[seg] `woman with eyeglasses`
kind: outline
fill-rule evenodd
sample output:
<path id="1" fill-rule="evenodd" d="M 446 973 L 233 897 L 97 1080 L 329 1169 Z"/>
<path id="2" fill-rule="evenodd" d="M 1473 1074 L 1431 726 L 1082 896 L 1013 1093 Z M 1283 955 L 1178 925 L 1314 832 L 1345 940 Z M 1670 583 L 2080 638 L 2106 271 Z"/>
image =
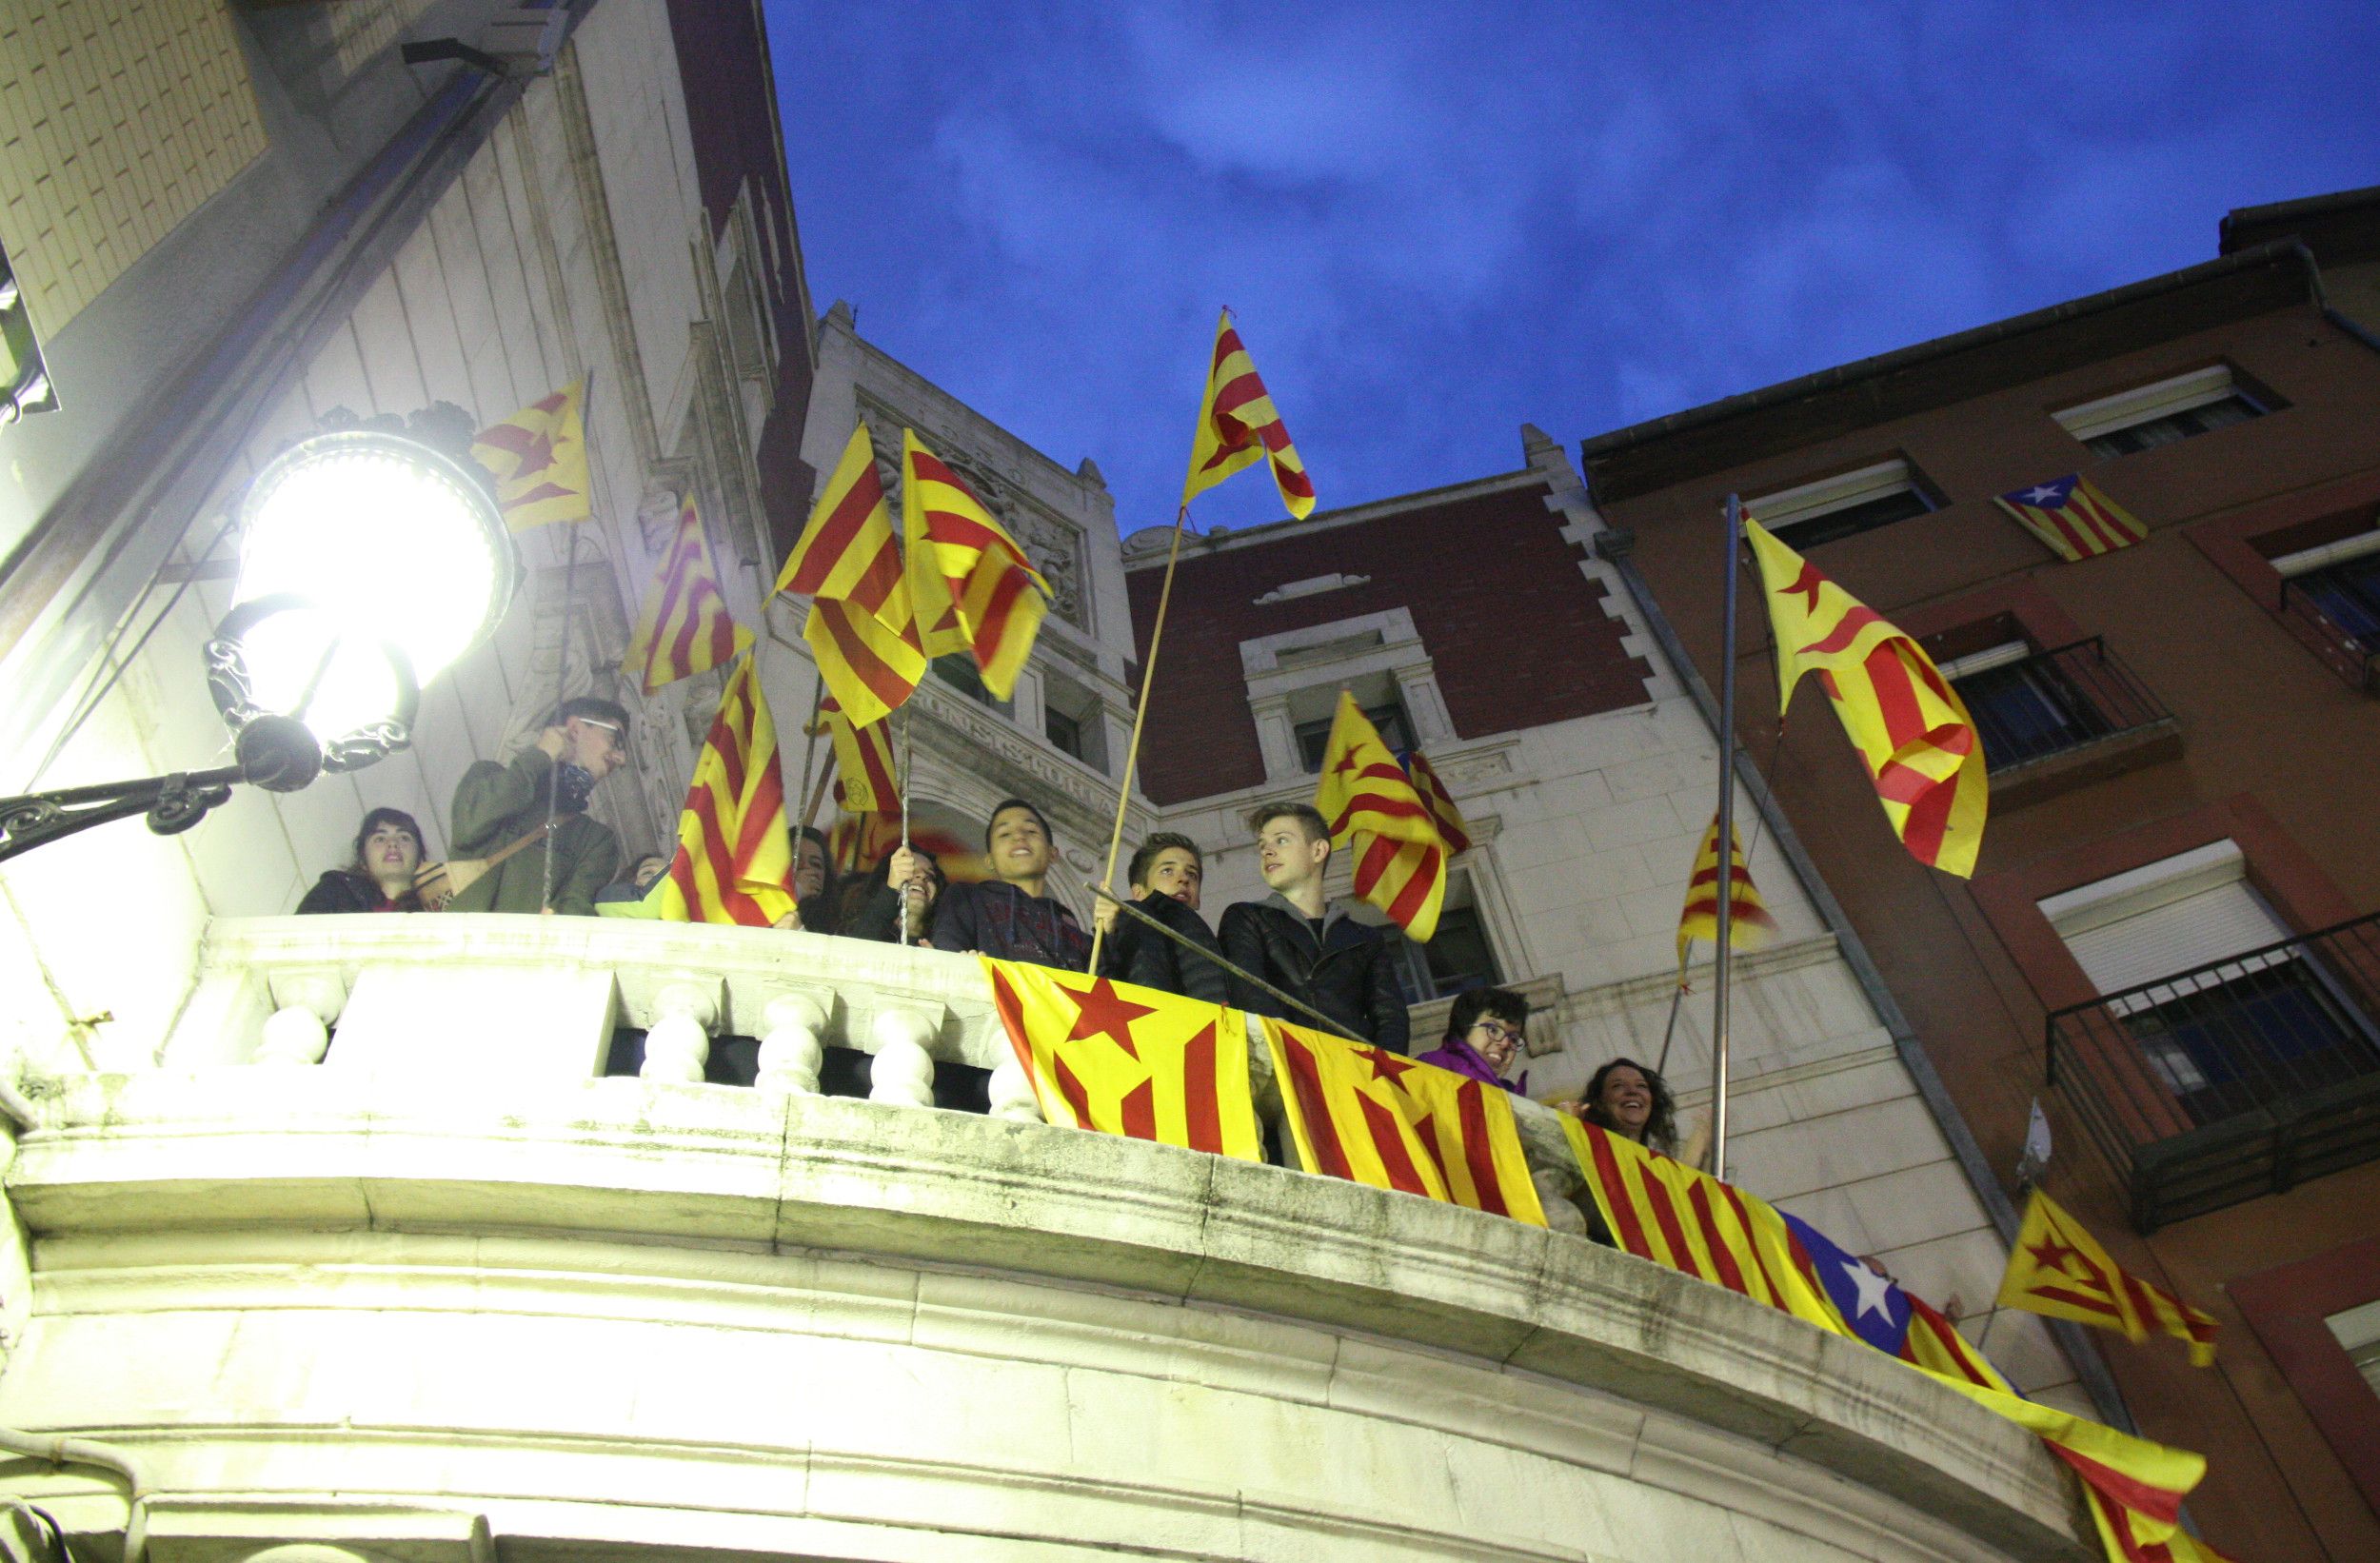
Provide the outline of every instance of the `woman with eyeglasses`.
<path id="1" fill-rule="evenodd" d="M 1529 1007 L 1526 998 L 1508 989 L 1479 988 L 1460 993 L 1450 1009 L 1445 1038 L 1438 1048 L 1419 1056 L 1418 1061 L 1433 1064 L 1517 1094 L 1525 1092 L 1526 1071 L 1517 1080 L 1504 1078 L 1524 1048 Z"/>

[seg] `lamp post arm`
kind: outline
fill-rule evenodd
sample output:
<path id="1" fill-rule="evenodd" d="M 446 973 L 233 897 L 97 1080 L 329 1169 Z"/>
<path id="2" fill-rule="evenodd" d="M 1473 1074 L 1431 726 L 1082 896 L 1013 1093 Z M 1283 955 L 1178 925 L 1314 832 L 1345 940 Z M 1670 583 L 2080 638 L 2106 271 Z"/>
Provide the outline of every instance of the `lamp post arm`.
<path id="1" fill-rule="evenodd" d="M 152 831 L 161 835 L 180 834 L 198 822 L 208 812 L 228 800 L 232 784 L 243 780 L 243 769 L 237 764 L 205 771 L 182 773 L 0 799 L 0 862 L 57 839 L 114 821 L 145 813 Z"/>

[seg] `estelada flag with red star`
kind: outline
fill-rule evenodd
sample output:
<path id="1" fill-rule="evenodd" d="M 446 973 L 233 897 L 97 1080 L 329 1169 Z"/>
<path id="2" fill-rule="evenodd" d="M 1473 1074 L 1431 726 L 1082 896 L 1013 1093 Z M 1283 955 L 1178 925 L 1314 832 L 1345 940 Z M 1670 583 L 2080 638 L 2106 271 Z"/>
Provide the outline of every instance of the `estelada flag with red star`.
<path id="1" fill-rule="evenodd" d="M 507 528 L 517 532 L 546 524 L 582 521 L 591 516 L 591 487 L 583 417 L 585 382 L 583 377 L 475 435 L 469 453 L 496 479 L 497 504 Z"/>
<path id="2" fill-rule="evenodd" d="M 1246 1019 L 1242 1012 L 1107 979 L 982 957 L 998 1010 L 1019 1060 L 1031 1079 L 1046 1121 L 1261 1162 L 1264 1157 L 1249 1082 Z"/>
<path id="3" fill-rule="evenodd" d="M 1264 1027 L 1292 1133 L 1303 1170 L 1547 1225 L 1507 1096 L 1500 1088 L 1386 1051 L 1268 1019 Z"/>
<path id="4" fill-rule="evenodd" d="M 1748 515 L 1743 526 L 1757 560 L 1774 633 L 1779 678 L 1780 720 L 1802 675 L 1815 672 L 1848 736 L 1865 762 L 1889 824 L 1917 861 L 1962 877 L 1973 876 L 1987 811 L 1987 766 L 1980 737 L 1963 702 L 1917 643 L 1825 576 Z"/>
<path id="5" fill-rule="evenodd" d="M 2172 1335 L 2187 1342 L 2193 1366 L 2209 1366 L 2214 1361 L 2216 1319 L 2121 1268 L 2085 1228 L 2039 1189 L 2033 1191 L 1996 1298 L 1998 1304 L 2120 1332 L 2136 1344 L 2157 1334 Z"/>

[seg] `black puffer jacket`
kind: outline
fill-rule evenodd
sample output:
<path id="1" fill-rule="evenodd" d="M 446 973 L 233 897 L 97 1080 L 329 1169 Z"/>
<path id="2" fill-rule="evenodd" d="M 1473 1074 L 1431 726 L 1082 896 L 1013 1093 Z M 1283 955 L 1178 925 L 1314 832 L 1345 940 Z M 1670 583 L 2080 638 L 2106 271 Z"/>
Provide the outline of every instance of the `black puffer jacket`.
<path id="1" fill-rule="evenodd" d="M 1224 910 L 1219 936 L 1226 959 L 1326 1015 L 1378 1047 L 1401 1054 L 1408 1050 L 1409 1023 L 1405 1002 L 1393 975 L 1389 949 L 1379 930 L 1353 920 L 1339 903 L 1329 907 L 1319 947 L 1306 918 L 1278 892 L 1260 902 L 1240 902 Z M 1254 1012 L 1310 1025 L 1310 1018 L 1284 1011 L 1275 999 L 1233 979 L 1231 1003 Z"/>
<path id="2" fill-rule="evenodd" d="M 1101 976 L 1218 1004 L 1231 1002 L 1224 975 L 1220 967 L 1183 948 L 1120 911 L 1101 949 Z M 1208 951 L 1220 951 L 1217 939 L 1198 913 L 1169 894 L 1154 891 L 1130 904 Z"/>

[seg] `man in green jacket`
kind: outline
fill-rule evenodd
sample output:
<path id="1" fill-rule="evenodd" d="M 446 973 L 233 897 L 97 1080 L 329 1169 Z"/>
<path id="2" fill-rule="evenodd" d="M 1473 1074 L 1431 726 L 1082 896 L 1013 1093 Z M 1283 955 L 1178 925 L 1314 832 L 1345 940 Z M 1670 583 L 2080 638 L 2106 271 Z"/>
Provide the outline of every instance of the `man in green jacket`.
<path id="1" fill-rule="evenodd" d="M 517 850 L 455 897 L 448 909 L 461 912 L 553 913 L 593 916 L 595 894 L 616 877 L 621 851 L 615 833 L 584 813 L 594 785 L 626 763 L 627 713 L 618 703 L 597 697 L 578 697 L 564 702 L 539 739 L 506 765 L 485 760 L 469 766 L 458 785 L 452 806 L 449 839 L 456 858 L 486 860 L 531 834 L 544 838 Z"/>

